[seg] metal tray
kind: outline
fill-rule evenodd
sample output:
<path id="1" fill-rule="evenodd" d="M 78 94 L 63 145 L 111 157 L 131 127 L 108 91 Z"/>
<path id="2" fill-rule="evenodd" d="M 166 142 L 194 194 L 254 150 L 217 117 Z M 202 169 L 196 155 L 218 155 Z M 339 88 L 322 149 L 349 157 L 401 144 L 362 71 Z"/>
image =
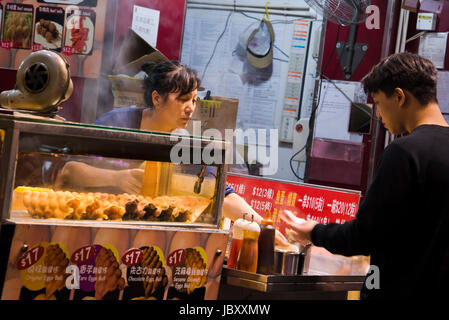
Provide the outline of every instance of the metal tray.
<path id="1" fill-rule="evenodd" d="M 261 292 L 278 292 L 317 291 L 356 291 L 360 290 L 365 280 L 365 276 L 339 275 L 282 275 L 277 274 L 273 275 L 266 275 L 241 271 L 242 270 L 229 269 L 224 266 L 223 269 L 221 282 L 233 286 L 241 287 L 254 290 Z"/>

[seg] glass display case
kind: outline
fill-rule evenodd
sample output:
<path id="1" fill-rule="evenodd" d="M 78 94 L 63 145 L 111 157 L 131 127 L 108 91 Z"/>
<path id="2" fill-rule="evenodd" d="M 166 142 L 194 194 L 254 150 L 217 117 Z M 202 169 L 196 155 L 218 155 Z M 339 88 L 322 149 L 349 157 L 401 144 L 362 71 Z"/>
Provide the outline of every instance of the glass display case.
<path id="1" fill-rule="evenodd" d="M 4 132 L 2 162 L 2 219 L 55 219 L 69 221 L 97 220 L 110 222 L 164 224 L 186 226 L 218 226 L 221 219 L 221 203 L 223 199 L 225 179 L 223 165 L 207 165 L 200 161 L 205 148 L 224 156 L 225 142 L 179 135 L 174 135 L 56 122 L 49 120 L 13 119 L 1 116 L 0 127 Z M 172 159 L 183 163 L 174 163 Z"/>
<path id="2" fill-rule="evenodd" d="M 221 210 L 224 197 L 226 167 L 222 164 L 210 164 L 209 159 L 224 159 L 227 143 L 203 138 L 78 124 L 45 119 L 21 118 L 0 114 L 1 156 L 0 203 L 2 219 L 0 229 L 0 245 L 4 250 L 0 259 L 0 299 L 27 300 L 139 300 L 202 299 L 213 300 L 217 298 L 229 232 L 221 229 Z"/>

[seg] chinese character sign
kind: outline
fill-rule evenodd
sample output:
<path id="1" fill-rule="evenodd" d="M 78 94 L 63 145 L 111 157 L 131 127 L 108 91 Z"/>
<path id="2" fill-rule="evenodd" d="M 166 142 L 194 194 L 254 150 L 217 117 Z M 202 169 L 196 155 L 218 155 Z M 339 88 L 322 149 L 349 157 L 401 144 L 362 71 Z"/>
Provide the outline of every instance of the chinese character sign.
<path id="1" fill-rule="evenodd" d="M 278 229 L 285 234 L 285 223 L 280 219 L 280 215 L 283 210 L 288 210 L 294 213 L 298 217 L 308 220 L 314 220 L 324 224 L 333 223 L 342 223 L 354 219 L 356 215 L 360 198 L 360 192 L 355 192 L 308 185 L 300 185 L 246 176 L 239 176 L 227 174 L 227 184 L 237 192 L 251 207 L 263 217 L 269 212 L 271 213 L 271 218 Z"/>

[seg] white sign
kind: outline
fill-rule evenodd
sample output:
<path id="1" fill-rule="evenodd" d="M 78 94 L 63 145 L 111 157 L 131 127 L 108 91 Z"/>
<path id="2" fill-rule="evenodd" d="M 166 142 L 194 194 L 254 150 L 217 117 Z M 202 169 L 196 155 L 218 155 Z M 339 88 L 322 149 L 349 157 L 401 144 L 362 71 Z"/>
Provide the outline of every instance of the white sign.
<path id="1" fill-rule="evenodd" d="M 133 10 L 132 29 L 134 31 L 142 38 L 152 46 L 156 47 L 160 15 L 160 11 L 147 8 L 135 5 Z"/>
<path id="2" fill-rule="evenodd" d="M 362 135 L 356 133 L 352 133 L 348 131 L 350 117 L 351 101 L 356 102 L 361 102 L 366 103 L 367 96 L 364 93 L 360 82 L 344 81 L 333 81 L 333 83 L 323 80 L 321 86 L 321 92 L 320 103 L 317 110 L 315 130 L 315 137 L 319 138 L 350 141 L 361 143 L 363 139 Z"/>
<path id="3" fill-rule="evenodd" d="M 440 71 L 438 72 L 437 93 L 437 97 L 440 109 L 442 113 L 449 114 L 449 72 L 447 71 Z"/>
<path id="4" fill-rule="evenodd" d="M 436 68 L 440 69 L 444 69 L 444 65 L 446 52 L 446 48 L 448 33 L 446 32 L 439 33 L 428 33 L 420 37 L 419 51 L 419 55 L 426 58 L 430 60 L 434 63 Z"/>

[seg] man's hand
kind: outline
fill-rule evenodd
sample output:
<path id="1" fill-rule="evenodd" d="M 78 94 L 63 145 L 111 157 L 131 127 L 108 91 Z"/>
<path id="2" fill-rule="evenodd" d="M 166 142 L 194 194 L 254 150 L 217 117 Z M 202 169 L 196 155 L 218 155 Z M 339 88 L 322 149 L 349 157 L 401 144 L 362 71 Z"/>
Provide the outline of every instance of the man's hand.
<path id="1" fill-rule="evenodd" d="M 311 243 L 311 234 L 313 229 L 318 222 L 312 221 L 307 221 L 303 219 L 297 218 L 294 214 L 287 210 L 283 210 L 281 214 L 281 219 L 285 221 L 288 225 L 290 227 L 286 229 L 287 234 L 294 240 L 298 242 L 303 245 L 307 245 Z"/>
<path id="2" fill-rule="evenodd" d="M 276 229 L 275 234 L 275 245 L 284 249 L 290 247 L 290 244 L 283 234 Z"/>

